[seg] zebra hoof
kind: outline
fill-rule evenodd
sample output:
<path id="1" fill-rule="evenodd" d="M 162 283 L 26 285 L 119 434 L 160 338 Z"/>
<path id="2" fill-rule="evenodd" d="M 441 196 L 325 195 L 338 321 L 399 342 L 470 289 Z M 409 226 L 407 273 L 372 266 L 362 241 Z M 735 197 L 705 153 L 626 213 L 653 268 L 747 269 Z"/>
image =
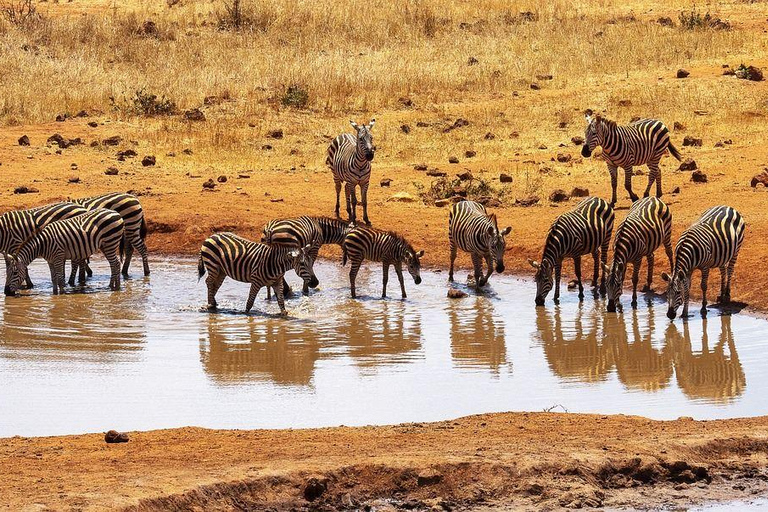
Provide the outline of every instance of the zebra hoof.
<path id="1" fill-rule="evenodd" d="M 638 303 L 636 299 L 634 299 L 631 301 L 631 305 L 632 309 L 637 309 L 638 305 Z"/>

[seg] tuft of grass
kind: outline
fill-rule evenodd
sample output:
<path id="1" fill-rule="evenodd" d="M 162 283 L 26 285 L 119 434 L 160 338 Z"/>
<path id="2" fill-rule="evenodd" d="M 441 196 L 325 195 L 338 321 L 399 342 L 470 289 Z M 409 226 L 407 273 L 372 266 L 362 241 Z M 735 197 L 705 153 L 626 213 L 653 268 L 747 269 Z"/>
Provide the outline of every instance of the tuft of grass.
<path id="1" fill-rule="evenodd" d="M 301 109 L 306 108 L 309 102 L 309 93 L 305 88 L 298 84 L 294 84 L 287 87 L 280 100 L 283 106 Z"/>
<path id="2" fill-rule="evenodd" d="M 481 202 L 485 202 L 490 199 L 498 201 L 502 204 L 509 195 L 509 189 L 506 187 L 495 188 L 490 181 L 480 178 L 473 178 L 464 182 L 458 178 L 451 180 L 444 178 L 439 178 L 431 183 L 427 190 L 422 186 L 418 187 L 419 194 L 424 202 L 431 205 L 437 200 L 444 199 L 449 199 L 455 196 L 466 197 L 466 199 L 477 200 Z"/>
<path id="3" fill-rule="evenodd" d="M 140 89 L 134 92 L 132 96 L 118 100 L 111 98 L 113 109 L 124 114 L 131 115 L 151 117 L 172 115 L 177 113 L 177 106 L 172 100 L 168 99 L 164 96 L 160 97 L 154 94 L 148 93 L 144 89 Z"/>
<path id="4" fill-rule="evenodd" d="M 702 16 L 701 12 L 694 7 L 691 11 L 682 11 L 679 13 L 680 27 L 686 30 L 706 29 L 725 30 L 730 30 L 731 26 L 729 22 L 713 16 L 708 12 Z"/>

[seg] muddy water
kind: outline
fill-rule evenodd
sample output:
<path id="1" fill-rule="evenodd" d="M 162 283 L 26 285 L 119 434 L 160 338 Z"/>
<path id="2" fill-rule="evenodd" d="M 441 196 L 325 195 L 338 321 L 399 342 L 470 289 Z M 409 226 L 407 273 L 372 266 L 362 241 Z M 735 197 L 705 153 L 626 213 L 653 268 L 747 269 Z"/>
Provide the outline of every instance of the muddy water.
<path id="1" fill-rule="evenodd" d="M 317 264 L 322 287 L 310 297 L 288 300 L 289 319 L 277 317 L 277 306 L 257 299 L 255 315 L 242 314 L 249 285 L 227 281 L 219 293 L 220 313 L 204 313 L 205 285 L 197 282 L 196 262 L 189 260 L 154 260 L 152 278 L 129 280 L 121 293 L 108 292 L 107 266 L 97 264 L 95 278 L 84 293 L 52 297 L 46 265 L 34 264 L 32 275 L 39 287 L 22 297 L 0 300 L 0 436 L 65 434 L 108 430 L 139 430 L 190 425 L 218 428 L 296 427 L 375 424 L 438 420 L 481 412 L 554 409 L 581 412 L 640 414 L 654 418 L 719 418 L 766 414 L 764 398 L 768 392 L 768 359 L 764 355 L 766 321 L 745 315 L 719 316 L 715 310 L 705 322 L 697 316 L 686 323 L 667 321 L 662 299 L 643 300 L 637 312 L 627 307 L 623 315 L 602 314 L 602 304 L 589 299 L 580 306 L 574 293 L 565 293 L 560 306 L 533 307 L 534 286 L 527 280 L 495 275 L 487 293 L 453 301 L 446 298 L 446 272 L 423 271 L 424 282 L 418 287 L 407 276 L 408 300 L 380 300 L 380 267 L 366 266 L 357 280 L 362 300 L 349 300 L 345 271 L 331 261 Z M 396 279 L 389 296 L 399 297 Z M 296 289 L 300 283 L 292 273 L 289 278 Z"/>

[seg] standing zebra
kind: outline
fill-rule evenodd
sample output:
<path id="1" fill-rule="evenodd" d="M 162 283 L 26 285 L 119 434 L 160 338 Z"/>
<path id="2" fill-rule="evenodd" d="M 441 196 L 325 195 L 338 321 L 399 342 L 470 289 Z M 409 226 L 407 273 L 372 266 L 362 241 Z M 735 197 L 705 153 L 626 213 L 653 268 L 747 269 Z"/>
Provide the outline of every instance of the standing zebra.
<path id="1" fill-rule="evenodd" d="M 111 270 L 110 289 L 115 290 L 120 289 L 120 257 L 119 250 L 124 233 L 124 221 L 118 213 L 107 209 L 96 209 L 82 215 L 65 220 L 50 223 L 25 241 L 12 257 L 14 261 L 10 280 L 5 294 L 13 296 L 19 288 L 29 264 L 38 257 L 44 258 L 48 263 L 50 268 L 54 295 L 63 293 L 65 282 L 65 261 L 82 262 L 99 250 L 103 252 L 109 262 Z"/>
<path id="2" fill-rule="evenodd" d="M 354 225 L 356 218 L 357 199 L 355 189 L 358 184 L 361 190 L 361 202 L 363 209 L 363 220 L 367 225 L 371 225 L 367 210 L 367 193 L 370 179 L 371 165 L 375 151 L 371 131 L 375 122 L 374 118 L 366 125 L 360 125 L 350 120 L 351 125 L 357 131 L 355 135 L 348 133 L 341 134 L 333 140 L 328 149 L 326 164 L 332 171 L 337 196 L 335 211 L 336 217 L 340 218 L 340 193 L 343 181 L 345 185 L 345 193 L 347 213 L 350 224 Z"/>
<path id="3" fill-rule="evenodd" d="M 251 283 L 251 287 L 246 306 L 246 312 L 250 312 L 258 291 L 265 286 L 271 286 L 275 291 L 280 309 L 281 315 L 286 315 L 282 285 L 283 274 L 292 267 L 302 279 L 308 279 L 310 275 L 310 268 L 307 254 L 309 247 L 294 248 L 285 246 L 256 243 L 231 233 L 215 233 L 203 242 L 198 267 L 199 279 L 208 272 L 206 283 L 208 290 L 208 310 L 214 310 L 218 307 L 215 297 L 225 278 L 229 277 L 237 281 Z"/>
<path id="4" fill-rule="evenodd" d="M 537 306 L 543 306 L 546 297 L 553 286 L 553 271 L 555 278 L 555 302 L 559 301 L 559 288 L 563 258 L 572 257 L 579 289 L 579 300 L 584 298 L 583 287 L 581 279 L 581 256 L 591 254 L 594 261 L 593 287 L 596 293 L 600 267 L 600 263 L 605 265 L 614 222 L 614 210 L 608 203 L 600 198 L 591 197 L 584 200 L 571 211 L 559 216 L 552 225 L 547 236 L 541 263 L 529 260 L 530 264 L 537 269 L 535 277 L 537 288 L 535 301 Z M 599 288 L 604 294 L 605 286 L 605 271 Z"/>
<path id="5" fill-rule="evenodd" d="M 355 280 L 363 260 L 366 259 L 383 263 L 383 283 L 382 298 L 386 298 L 386 290 L 390 264 L 394 266 L 400 285 L 403 299 L 407 297 L 402 272 L 402 262 L 406 264 L 408 271 L 412 276 L 416 285 L 421 284 L 420 269 L 420 259 L 424 254 L 423 250 L 416 252 L 411 245 L 398 233 L 384 231 L 373 228 L 358 227 L 348 234 L 343 243 L 343 254 L 342 265 L 346 265 L 347 258 L 351 261 L 351 268 L 349 273 L 352 298 L 356 298 Z"/>
<path id="6" fill-rule="evenodd" d="M 450 259 L 449 281 L 453 283 L 454 275 L 454 264 L 457 254 L 457 248 L 470 253 L 473 265 L 475 282 L 478 289 L 486 284 L 493 271 L 494 265 L 497 272 L 502 273 L 504 269 L 505 236 L 511 232 L 511 227 L 506 227 L 503 231 L 499 230 L 496 215 L 487 213 L 484 206 L 474 201 L 462 201 L 452 206 L 449 216 L 449 224 L 448 235 L 450 246 Z M 482 264 L 484 258 L 487 265 L 487 274 L 482 276 Z"/>
<path id="7" fill-rule="evenodd" d="M 632 167 L 647 164 L 650 171 L 647 188 L 644 193 L 644 198 L 649 196 L 652 184 L 656 181 L 656 197 L 662 197 L 662 183 L 659 162 L 667 150 L 678 160 L 682 160 L 680 153 L 670 141 L 668 128 L 659 120 L 644 119 L 633 122 L 628 125 L 620 126 L 614 121 L 603 118 L 599 113 L 594 116 L 588 111 L 586 117 L 587 124 L 584 144 L 581 152 L 583 157 L 589 158 L 597 146 L 602 146 L 602 158 L 606 160 L 611 179 L 612 192 L 611 207 L 616 204 L 617 178 L 617 170 L 620 166 L 625 172 L 625 187 L 634 203 L 638 198 L 631 187 Z"/>
<path id="8" fill-rule="evenodd" d="M 319 224 L 314 218 L 303 216 L 298 218 L 278 219 L 270 221 L 263 229 L 261 243 L 283 245 L 296 248 L 309 247 L 308 255 L 310 274 L 303 284 L 303 294 L 308 295 L 310 287 L 316 288 L 319 282 L 314 273 L 313 266 L 322 243 L 322 230 Z M 284 296 L 290 294 L 290 288 L 283 277 Z"/>
<path id="9" fill-rule="evenodd" d="M 50 223 L 61 220 L 65 220 L 86 213 L 86 209 L 76 204 L 70 203 L 57 203 L 26 210 L 11 211 L 0 216 L 0 251 L 5 255 L 6 267 L 6 287 L 9 282 L 13 264 L 10 254 L 17 252 L 23 242 Z M 33 285 L 28 275 L 25 275 L 26 287 L 31 289 Z"/>
<path id="10" fill-rule="evenodd" d="M 731 282 L 733 271 L 744 236 L 745 224 L 739 212 L 729 206 L 716 206 L 704 212 L 701 217 L 682 234 L 675 249 L 675 264 L 671 275 L 664 273 L 662 277 L 669 282 L 667 318 L 674 319 L 678 308 L 683 305 L 682 317 L 687 317 L 692 274 L 697 268 L 701 273 L 702 306 L 701 311 L 702 316 L 706 315 L 707 296 L 707 282 L 710 269 L 719 268 L 721 280 L 721 290 L 718 302 L 730 302 Z"/>
<path id="11" fill-rule="evenodd" d="M 144 241 L 147 233 L 147 228 L 142 206 L 136 197 L 127 193 L 110 193 L 104 195 L 81 199 L 75 199 L 71 201 L 91 210 L 101 208 L 113 210 L 120 214 L 125 223 L 126 248 L 125 253 L 125 259 L 121 273 L 127 278 L 134 248 L 142 256 L 144 275 L 149 277 L 150 273 L 147 248 Z"/>
<path id="12" fill-rule="evenodd" d="M 627 217 L 617 228 L 613 249 L 613 261 L 610 267 L 605 267 L 608 303 L 606 308 L 610 312 L 616 312 L 617 306 L 621 309 L 620 300 L 628 264 L 633 264 L 632 285 L 633 283 L 632 307 L 637 307 L 637 289 L 640 267 L 644 256 L 647 260 L 647 281 L 643 291 L 651 291 L 654 265 L 654 252 L 663 243 L 671 268 L 673 267 L 673 256 L 671 240 L 672 216 L 668 206 L 660 199 L 653 197 L 647 197 L 633 204 Z"/>

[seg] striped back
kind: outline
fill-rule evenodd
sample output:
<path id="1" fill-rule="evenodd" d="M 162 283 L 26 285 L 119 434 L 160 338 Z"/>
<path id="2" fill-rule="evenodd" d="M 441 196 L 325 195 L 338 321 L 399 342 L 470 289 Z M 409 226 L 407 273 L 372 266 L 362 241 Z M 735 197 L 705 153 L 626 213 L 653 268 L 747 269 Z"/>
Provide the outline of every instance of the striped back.
<path id="1" fill-rule="evenodd" d="M 597 146 L 603 147 L 603 157 L 617 167 L 628 167 L 645 164 L 649 162 L 658 162 L 669 146 L 669 131 L 662 121 L 650 119 L 644 119 L 636 121 L 628 125 L 619 125 L 614 121 L 606 119 L 597 114 L 594 118 L 588 117 L 588 122 L 585 133 L 585 141 L 582 151 L 582 156 L 589 157 Z"/>
<path id="2" fill-rule="evenodd" d="M 348 222 L 336 218 L 326 217 L 309 217 L 318 224 L 321 230 L 322 244 L 331 244 L 342 245 L 347 235 L 351 229 Z"/>
<path id="3" fill-rule="evenodd" d="M 263 229 L 261 243 L 284 245 L 295 247 L 302 247 L 310 245 L 319 247 L 322 243 L 322 235 L 321 228 L 315 220 L 306 216 L 296 218 L 278 219 L 268 222 Z"/>
<path id="4" fill-rule="evenodd" d="M 464 251 L 484 256 L 490 256 L 497 267 L 497 272 L 503 272 L 504 268 L 503 260 L 506 244 L 505 237 L 511 230 L 511 226 L 499 231 L 497 219 L 495 214 L 488 214 L 485 208 L 482 204 L 472 201 L 462 201 L 453 205 L 449 214 L 449 239 L 451 243 L 456 245 Z"/>
<path id="5" fill-rule="evenodd" d="M 125 223 L 125 227 L 126 235 L 130 237 L 139 234 L 143 240 L 145 233 L 144 211 L 140 202 L 134 195 L 116 192 L 88 198 L 74 199 L 72 201 L 90 210 L 100 208 L 104 208 L 112 210 L 120 214 Z"/>
<path id="6" fill-rule="evenodd" d="M 391 231 L 385 231 L 369 227 L 360 226 L 351 230 L 343 243 L 343 260 L 341 264 L 345 265 L 348 258 L 358 266 L 362 260 L 366 259 L 372 261 L 394 263 L 394 264 L 405 263 L 407 267 L 417 284 L 420 282 L 420 259 L 425 251 L 416 252 L 409 242 L 403 236 Z"/>
<path id="7" fill-rule="evenodd" d="M 374 158 L 375 149 L 371 132 L 376 119 L 372 119 L 368 125 L 358 125 L 353 121 L 349 121 L 357 133 L 353 134 L 345 133 L 336 137 L 329 146 L 326 160 L 326 164 L 331 170 L 336 181 L 342 181 L 356 185 L 369 183 L 371 167 L 370 161 Z"/>
<path id="8" fill-rule="evenodd" d="M 73 203 L 63 202 L 38 207 L 27 210 L 10 211 L 0 217 L 0 252 L 7 254 L 17 252 L 22 243 L 38 231 L 50 223 L 71 218 L 87 212 L 85 208 Z"/>

